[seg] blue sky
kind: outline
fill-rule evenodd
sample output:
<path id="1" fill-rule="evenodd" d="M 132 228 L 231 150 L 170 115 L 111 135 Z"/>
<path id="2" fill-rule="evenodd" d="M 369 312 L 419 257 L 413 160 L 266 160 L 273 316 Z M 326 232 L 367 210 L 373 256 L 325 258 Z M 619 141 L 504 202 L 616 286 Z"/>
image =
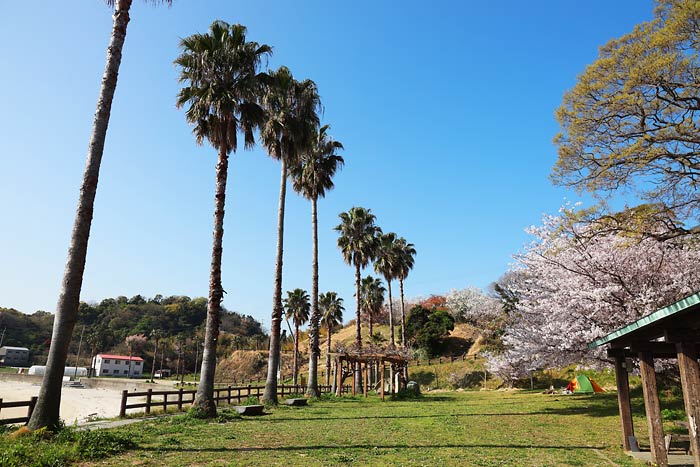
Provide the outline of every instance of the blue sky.
<path id="1" fill-rule="evenodd" d="M 336 179 L 336 189 L 319 203 L 320 253 L 320 291 L 335 290 L 346 300 L 347 318 L 354 314 L 353 270 L 344 264 L 335 245 L 337 214 L 354 206 L 371 207 L 383 229 L 406 237 L 418 250 L 415 268 L 406 283 L 407 296 L 437 294 L 471 285 L 485 287 L 507 270 L 512 255 L 529 240 L 523 230 L 577 195 L 552 185 L 547 179 L 557 154 L 551 141 L 558 128 L 553 115 L 563 95 L 606 41 L 630 31 L 634 24 L 652 18 L 653 2 L 633 0 L 457 2 L 375 1 L 175 1 L 171 9 L 135 0 L 107 136 L 81 299 L 91 301 L 123 294 L 207 296 L 213 208 L 215 152 L 208 144 L 198 148 L 182 113 L 173 106 L 179 86 L 173 60 L 178 54 L 178 38 L 206 30 L 214 18 L 248 26 L 248 38 L 275 47 L 269 67 L 288 66 L 297 78 L 311 78 L 318 84 L 333 137 L 344 143 L 346 166 Z M 0 102 L 0 305 L 25 311 L 55 310 L 112 22 L 110 9 L 100 0 L 65 3 L 26 0 L 22 2 L 0 2 Z M 225 227 L 223 273 L 226 308 L 252 315 L 269 327 L 274 265 L 279 165 L 260 149 L 240 151 L 231 158 Z M 310 204 L 289 190 L 286 220 L 284 290 L 310 287 Z"/>

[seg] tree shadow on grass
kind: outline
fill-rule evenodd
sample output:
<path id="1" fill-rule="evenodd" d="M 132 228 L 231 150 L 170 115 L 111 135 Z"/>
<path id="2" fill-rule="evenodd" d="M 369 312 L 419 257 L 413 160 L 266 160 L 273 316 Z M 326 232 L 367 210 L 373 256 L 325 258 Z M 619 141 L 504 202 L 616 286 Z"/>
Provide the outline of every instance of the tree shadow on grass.
<path id="1" fill-rule="evenodd" d="M 499 449 L 553 449 L 570 450 L 574 449 L 601 450 L 607 449 L 608 446 L 574 445 L 563 445 L 512 444 L 464 443 L 462 444 L 433 444 L 429 445 L 387 444 L 351 444 L 339 445 L 335 444 L 323 445 L 291 446 L 276 446 L 264 447 L 260 446 L 246 447 L 191 448 L 176 446 L 158 447 L 159 452 L 256 452 L 289 451 L 326 450 L 373 449 L 408 449 L 412 450 L 453 448 L 458 449 L 474 449 L 478 448 Z"/>
<path id="2" fill-rule="evenodd" d="M 493 413 L 453 413 L 426 415 L 378 415 L 335 417 L 311 417 L 289 418 L 270 418 L 259 421 L 274 423 L 276 422 L 297 421 L 317 421 L 346 420 L 401 419 L 447 418 L 450 417 L 499 417 L 522 416 L 545 415 L 552 414 L 548 411 L 535 411 L 533 412 Z M 248 421 L 253 419 L 244 419 Z"/>

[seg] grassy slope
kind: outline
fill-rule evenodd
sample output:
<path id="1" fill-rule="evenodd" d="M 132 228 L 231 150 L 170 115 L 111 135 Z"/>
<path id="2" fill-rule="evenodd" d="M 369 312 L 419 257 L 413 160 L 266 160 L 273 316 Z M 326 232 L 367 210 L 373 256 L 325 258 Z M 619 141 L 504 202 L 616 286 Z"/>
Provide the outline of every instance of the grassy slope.
<path id="1" fill-rule="evenodd" d="M 597 466 L 609 464 L 605 457 L 620 466 L 640 466 L 622 453 L 619 447 L 619 428 L 615 395 L 581 396 L 550 396 L 532 393 L 482 392 L 446 393 L 424 397 L 421 401 L 388 401 L 352 399 L 312 402 L 311 406 L 297 409 L 285 407 L 274 408 L 268 416 L 208 424 L 173 417 L 119 430 L 133 435 L 141 443 L 141 448 L 93 465 L 116 466 L 133 465 L 150 466 L 223 465 L 311 466 L 367 465 L 378 466 L 573 466 Z M 635 403 L 635 422 L 639 439 L 644 440 L 646 427 L 639 405 Z"/>

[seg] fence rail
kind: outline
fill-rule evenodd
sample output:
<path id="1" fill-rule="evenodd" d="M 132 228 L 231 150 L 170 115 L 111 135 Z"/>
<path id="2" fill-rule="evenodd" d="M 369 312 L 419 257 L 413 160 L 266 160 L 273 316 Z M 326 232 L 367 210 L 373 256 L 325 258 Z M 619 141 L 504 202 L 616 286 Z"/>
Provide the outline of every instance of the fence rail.
<path id="1" fill-rule="evenodd" d="M 434 364 L 452 363 L 456 361 L 477 360 L 477 355 L 468 356 L 465 352 L 465 354 L 456 356 L 446 356 L 429 359 L 418 359 L 410 360 L 409 364 L 415 366 L 430 366 Z"/>
<path id="2" fill-rule="evenodd" d="M 130 392 L 125 389 L 122 393 L 119 418 L 124 418 L 128 409 L 145 408 L 144 414 L 150 414 L 152 407 L 162 408 L 166 413 L 168 406 L 177 406 L 177 411 L 183 411 L 183 405 L 191 405 L 194 401 L 196 390 L 186 390 L 182 388 L 173 391 L 148 389 L 147 391 Z M 261 385 L 254 386 L 250 385 L 244 386 L 231 386 L 214 389 L 214 400 L 217 405 L 224 403 L 231 405 L 233 401 L 239 403 L 250 397 L 261 397 L 265 387 Z M 307 387 L 300 385 L 288 385 L 280 384 L 278 388 L 277 397 L 283 397 L 287 395 L 303 393 Z M 328 385 L 319 385 L 320 393 L 331 393 L 332 387 Z M 146 398 L 145 402 L 138 402 L 129 404 L 129 398 Z M 350 393 L 350 386 L 342 386 L 342 393 Z M 162 400 L 153 400 L 153 396 L 162 396 Z"/>
<path id="3" fill-rule="evenodd" d="M 20 417 L 8 418 L 4 419 L 0 418 L 0 425 L 16 424 L 23 423 L 27 423 L 31 417 L 37 401 L 37 396 L 32 397 L 30 401 L 22 401 L 4 402 L 2 398 L 0 398 L 0 414 L 1 416 L 2 409 L 13 408 L 27 407 L 27 415 L 24 417 Z"/>

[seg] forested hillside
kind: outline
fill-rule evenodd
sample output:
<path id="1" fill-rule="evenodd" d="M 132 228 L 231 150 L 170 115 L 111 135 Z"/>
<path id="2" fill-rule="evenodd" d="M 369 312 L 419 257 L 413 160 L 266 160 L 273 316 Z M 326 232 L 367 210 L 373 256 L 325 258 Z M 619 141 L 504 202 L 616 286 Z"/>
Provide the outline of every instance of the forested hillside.
<path id="1" fill-rule="evenodd" d="M 137 295 L 130 298 L 122 296 L 105 299 L 98 303 L 81 303 L 78 322 L 75 329 L 72 352 L 76 351 L 81 332 L 84 338 L 82 352 L 85 357 L 92 352 L 124 351 L 126 336 L 141 334 L 153 341 L 154 334 L 171 341 L 175 348 L 180 341 L 184 346 L 193 341 L 202 339 L 207 310 L 207 299 L 182 296 L 163 297 L 159 294 L 150 299 Z M 14 309 L 0 308 L 0 334 L 4 331 L 3 345 L 28 347 L 32 352 L 35 363 L 43 363 L 41 357 L 48 351 L 53 323 L 53 314 L 43 311 L 27 314 Z M 221 325 L 221 352 L 227 352 L 236 348 L 259 347 L 266 337 L 260 323 L 250 316 L 224 310 Z M 135 353 L 140 355 L 152 346 L 148 345 L 141 349 L 134 349 Z"/>

